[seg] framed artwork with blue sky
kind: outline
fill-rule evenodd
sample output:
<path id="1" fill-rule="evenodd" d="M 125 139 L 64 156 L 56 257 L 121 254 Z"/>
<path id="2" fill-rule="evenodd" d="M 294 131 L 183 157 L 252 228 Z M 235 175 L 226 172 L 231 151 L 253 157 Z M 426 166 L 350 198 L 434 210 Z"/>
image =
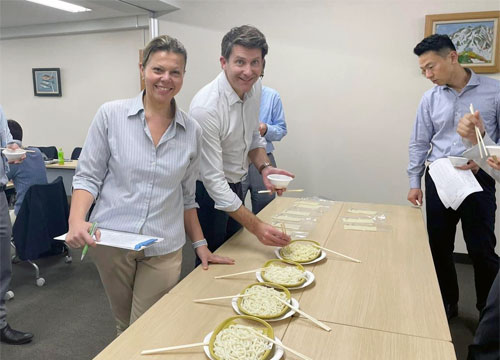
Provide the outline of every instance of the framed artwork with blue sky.
<path id="1" fill-rule="evenodd" d="M 425 36 L 433 34 L 444 34 L 448 35 L 456 47 L 459 57 L 459 61 L 463 66 L 471 68 L 477 73 L 493 73 L 500 72 L 500 11 L 488 11 L 484 12 L 474 12 L 466 13 L 446 14 L 426 15 Z"/>

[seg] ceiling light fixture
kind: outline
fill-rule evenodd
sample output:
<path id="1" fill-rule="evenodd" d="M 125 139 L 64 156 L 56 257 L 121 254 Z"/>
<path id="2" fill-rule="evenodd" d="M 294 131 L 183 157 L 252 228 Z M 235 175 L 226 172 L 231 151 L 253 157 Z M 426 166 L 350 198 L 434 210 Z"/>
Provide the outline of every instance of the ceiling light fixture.
<path id="1" fill-rule="evenodd" d="M 25 0 L 35 3 L 55 8 L 66 11 L 75 13 L 80 12 L 92 11 L 93 10 L 87 8 L 69 3 L 64 1 L 56 0 Z"/>

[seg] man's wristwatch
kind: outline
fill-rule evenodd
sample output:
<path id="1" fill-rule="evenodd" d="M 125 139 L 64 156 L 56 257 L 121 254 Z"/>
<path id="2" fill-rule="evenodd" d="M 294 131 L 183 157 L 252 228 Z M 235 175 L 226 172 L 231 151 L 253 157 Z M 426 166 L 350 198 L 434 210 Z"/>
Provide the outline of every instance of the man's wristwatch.
<path id="1" fill-rule="evenodd" d="M 260 174 L 261 174 L 264 169 L 269 166 L 272 166 L 272 164 L 268 162 L 264 162 L 259 168 L 258 170 Z"/>

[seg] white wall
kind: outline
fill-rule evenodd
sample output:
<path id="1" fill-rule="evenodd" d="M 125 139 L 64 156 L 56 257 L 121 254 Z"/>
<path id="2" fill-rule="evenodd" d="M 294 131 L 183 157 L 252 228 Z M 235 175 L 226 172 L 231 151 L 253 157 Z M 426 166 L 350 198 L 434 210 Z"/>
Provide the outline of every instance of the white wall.
<path id="1" fill-rule="evenodd" d="M 182 40 L 189 52 L 188 71 L 183 90 L 178 99 L 183 108 L 188 108 L 190 100 L 197 90 L 214 78 L 219 71 L 220 41 L 230 27 L 245 24 L 255 25 L 266 35 L 270 48 L 266 61 L 264 84 L 279 90 L 283 101 L 289 132 L 282 142 L 276 144 L 276 156 L 279 166 L 297 173 L 294 187 L 305 188 L 310 195 L 319 195 L 338 200 L 400 204 L 408 204 L 406 198 L 409 187 L 406 172 L 408 157 L 408 142 L 418 103 L 423 93 L 433 85 L 420 74 L 413 48 L 424 36 L 425 14 L 499 10 L 500 6 L 497 0 L 463 1 L 339 1 L 207 2 L 191 2 L 183 4 L 183 9 L 160 18 L 160 33 L 167 33 Z M 459 230 L 457 252 L 467 252 Z M 500 79 L 500 74 L 489 74 L 492 78 Z M 497 211 L 497 237 L 500 216 Z"/>
<path id="2" fill-rule="evenodd" d="M 277 146 L 276 155 L 279 165 L 296 173 L 295 187 L 304 187 L 310 195 L 314 194 L 340 200 L 400 204 L 407 204 L 408 183 L 406 174 L 408 141 L 418 103 L 422 94 L 433 85 L 421 76 L 412 48 L 422 39 L 426 14 L 500 10 L 498 0 L 351 1 L 244 1 L 183 1 L 181 10 L 160 17 L 160 34 L 166 33 L 180 39 L 188 50 L 187 72 L 183 89 L 177 99 L 182 108 L 187 109 L 195 92 L 219 73 L 220 40 L 230 27 L 245 24 L 253 24 L 265 33 L 270 47 L 263 84 L 279 89 L 284 105 L 290 133 Z M 110 99 L 132 96 L 138 91 L 137 51 L 143 44 L 143 31 L 4 41 L 0 42 L 1 58 L 1 99 L 8 116 L 22 121 L 27 133 L 26 142 L 62 145 L 68 149 L 82 144 L 88 126 L 99 104 Z M 63 97 L 59 99 L 35 98 L 32 92 L 31 67 L 62 67 Z M 465 249 L 463 243 L 457 247 L 461 252 Z M 500 80 L 500 74 L 488 75 Z"/>
<path id="3" fill-rule="evenodd" d="M 8 118 L 12 118 L 21 123 L 24 131 L 23 144 L 45 146 L 54 145 L 62 148 L 68 158 L 74 147 L 83 145 L 89 125 L 100 105 L 106 101 L 135 96 L 140 90 L 140 80 L 138 66 L 139 49 L 144 47 L 144 30 L 77 35 L 72 35 L 0 41 L 0 101 Z M 61 71 L 61 81 L 62 97 L 35 97 L 33 91 L 32 68 L 59 67 Z"/>

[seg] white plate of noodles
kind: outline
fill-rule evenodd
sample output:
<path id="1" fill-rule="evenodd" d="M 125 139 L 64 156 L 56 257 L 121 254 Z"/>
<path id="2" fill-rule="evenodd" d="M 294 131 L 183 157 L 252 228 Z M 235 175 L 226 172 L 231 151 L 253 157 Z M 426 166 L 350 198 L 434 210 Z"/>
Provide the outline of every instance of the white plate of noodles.
<path id="1" fill-rule="evenodd" d="M 274 318 L 267 318 L 264 320 L 270 322 L 275 321 L 279 321 L 290 317 L 294 315 L 295 313 L 294 309 L 289 308 L 289 310 L 284 314 L 278 317 Z M 232 306 L 235 312 L 240 315 L 244 315 L 244 313 L 239 309 L 238 304 L 238 299 L 239 298 L 236 297 L 232 298 Z M 291 305 L 296 307 L 299 308 L 299 303 L 295 298 L 291 298 L 291 302 L 290 300 Z M 259 317 L 255 315 L 254 315 L 252 316 Z"/>
<path id="2" fill-rule="evenodd" d="M 278 346 L 275 345 L 269 356 L 266 360 L 277 360 L 282 358 L 284 354 L 284 351 L 282 347 Z M 210 353 L 209 346 L 204 346 L 203 348 L 206 355 L 209 359 L 214 360 L 215 360 Z M 210 340 L 213 333 L 213 331 L 206 335 L 203 341 L 205 343 L 209 343 Z M 279 344 L 281 344 L 281 342 L 279 338 L 274 336 L 274 340 Z"/>
<path id="3" fill-rule="evenodd" d="M 313 283 L 315 279 L 315 275 L 313 273 L 309 271 L 305 271 L 306 281 L 302 284 L 300 286 L 290 287 L 286 287 L 290 290 L 295 290 L 304 288 L 308 286 Z M 256 273 L 256 277 L 259 282 L 264 282 L 266 281 L 262 278 L 261 271 L 257 271 Z"/>
<path id="4" fill-rule="evenodd" d="M 312 260 L 303 262 L 291 259 L 286 259 L 282 256 L 280 252 L 282 248 L 281 247 L 277 247 L 274 251 L 278 259 L 286 260 L 290 260 L 299 262 L 300 264 L 305 265 L 316 263 L 322 260 L 326 257 L 326 252 L 322 250 L 320 250 L 320 252 L 319 256 Z M 294 240 L 297 241 L 299 240 Z"/>

